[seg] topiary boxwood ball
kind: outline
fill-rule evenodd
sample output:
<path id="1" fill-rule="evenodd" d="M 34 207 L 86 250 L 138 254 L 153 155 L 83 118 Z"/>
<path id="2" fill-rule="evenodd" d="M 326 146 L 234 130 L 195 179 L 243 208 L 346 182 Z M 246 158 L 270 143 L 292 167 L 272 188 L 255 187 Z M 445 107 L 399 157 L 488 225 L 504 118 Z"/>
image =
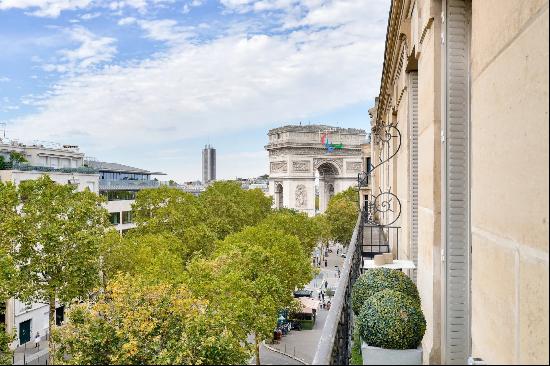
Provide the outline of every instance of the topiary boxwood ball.
<path id="1" fill-rule="evenodd" d="M 368 269 L 365 273 L 358 278 L 353 287 L 352 294 L 352 308 L 355 314 L 358 315 L 363 305 L 368 298 L 380 291 L 386 289 L 390 289 L 398 291 L 410 296 L 420 304 L 420 300 L 417 288 L 413 281 L 401 271 L 387 268 Z"/>
<path id="2" fill-rule="evenodd" d="M 420 345 L 426 329 L 426 321 L 418 303 L 409 296 L 400 292 L 387 289 L 379 292 L 367 299 L 360 312 L 357 322 L 361 338 L 370 346 L 379 347 L 387 349 L 415 349 Z"/>

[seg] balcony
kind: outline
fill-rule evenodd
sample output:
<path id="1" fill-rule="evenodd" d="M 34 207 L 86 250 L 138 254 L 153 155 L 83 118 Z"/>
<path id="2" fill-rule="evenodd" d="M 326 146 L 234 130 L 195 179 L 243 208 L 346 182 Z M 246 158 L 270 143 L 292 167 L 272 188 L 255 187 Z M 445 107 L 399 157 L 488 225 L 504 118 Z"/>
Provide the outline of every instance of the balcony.
<path id="1" fill-rule="evenodd" d="M 68 167 L 56 168 L 58 167 L 38 166 L 31 165 L 24 163 L 18 163 L 4 162 L 0 168 L 0 170 L 11 170 L 26 171 L 47 172 L 68 173 L 91 174 L 98 174 L 98 170 L 88 167 L 84 166 L 72 168 Z"/>
<path id="2" fill-rule="evenodd" d="M 138 190 L 152 188 L 156 188 L 160 187 L 161 183 L 160 181 L 152 180 L 99 180 L 99 187 L 100 191 L 119 190 Z"/>
<path id="3" fill-rule="evenodd" d="M 348 254 L 345 260 L 338 285 L 312 364 L 317 365 L 346 365 L 350 364 L 354 318 L 351 307 L 351 295 L 352 287 L 362 271 L 363 260 L 370 259 L 375 255 L 392 251 L 392 245 L 389 244 L 392 237 L 392 244 L 396 245 L 394 253 L 398 253 L 400 227 L 388 225 L 388 226 L 375 224 L 366 209 L 360 212 L 347 252 Z"/>

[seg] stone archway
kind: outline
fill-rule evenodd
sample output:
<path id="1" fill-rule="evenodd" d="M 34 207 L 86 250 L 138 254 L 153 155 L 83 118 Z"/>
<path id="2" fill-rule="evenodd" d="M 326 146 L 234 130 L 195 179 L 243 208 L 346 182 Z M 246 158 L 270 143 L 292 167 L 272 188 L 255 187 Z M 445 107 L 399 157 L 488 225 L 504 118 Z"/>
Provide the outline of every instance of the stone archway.
<path id="1" fill-rule="evenodd" d="M 331 196 L 357 184 L 357 175 L 363 170 L 361 145 L 366 143 L 366 134 L 365 130 L 337 128 L 323 125 L 308 125 L 306 126 L 287 126 L 270 130 L 268 134 L 269 142 L 265 149 L 269 152 L 269 193 L 274 199 L 273 207 L 277 208 L 284 207 L 304 212 L 311 216 L 316 214 L 315 206 L 316 188 L 316 173 L 319 173 L 319 212 L 324 212 Z"/>
<path id="2" fill-rule="evenodd" d="M 335 193 L 335 186 L 337 178 L 340 174 L 337 166 L 333 162 L 327 161 L 322 163 L 318 166 L 317 170 L 319 173 L 319 184 L 318 188 L 319 194 L 319 211 L 324 212 L 328 208 L 328 204 L 331 198 Z"/>

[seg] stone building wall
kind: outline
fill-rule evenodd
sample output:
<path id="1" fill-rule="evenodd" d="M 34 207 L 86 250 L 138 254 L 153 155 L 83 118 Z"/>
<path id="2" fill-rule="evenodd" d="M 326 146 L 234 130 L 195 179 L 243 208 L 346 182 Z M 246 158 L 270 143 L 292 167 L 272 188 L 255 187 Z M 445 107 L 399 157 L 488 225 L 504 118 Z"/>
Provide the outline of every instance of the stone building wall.
<path id="1" fill-rule="evenodd" d="M 472 273 L 472 340 L 473 354 L 493 363 L 549 363 L 549 333 L 548 197 L 548 84 L 548 40 L 548 1 L 494 1 L 472 1 L 471 113 L 471 140 L 472 148 L 471 177 Z"/>
<path id="2" fill-rule="evenodd" d="M 470 57 L 469 173 L 470 261 L 470 326 L 471 356 L 483 358 L 487 363 L 548 363 L 548 134 L 548 1 L 496 1 L 472 0 L 470 21 L 471 33 Z M 393 0 L 390 15 L 381 88 L 375 111 L 371 113 L 373 127 L 387 122 L 396 125 L 402 133 L 402 145 L 396 156 L 389 163 L 373 171 L 373 191 L 390 188 L 400 198 L 403 208 L 398 224 L 402 226 L 398 256 L 412 259 L 411 174 L 411 72 L 418 75 L 418 260 L 416 278 L 428 327 L 423 342 L 425 363 L 445 363 L 445 268 L 442 253 L 448 239 L 445 235 L 446 215 L 444 148 L 442 130 L 446 123 L 444 100 L 446 60 L 444 56 L 444 0 Z M 372 153 L 374 162 L 383 153 L 373 136 Z M 397 148 L 394 138 L 391 153 Z"/>

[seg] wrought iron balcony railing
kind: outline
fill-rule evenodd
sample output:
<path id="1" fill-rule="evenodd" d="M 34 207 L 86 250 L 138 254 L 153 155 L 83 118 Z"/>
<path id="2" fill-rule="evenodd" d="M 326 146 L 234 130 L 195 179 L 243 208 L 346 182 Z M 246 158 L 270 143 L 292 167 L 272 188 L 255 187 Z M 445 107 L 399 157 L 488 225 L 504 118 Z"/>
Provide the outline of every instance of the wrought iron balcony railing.
<path id="1" fill-rule="evenodd" d="M 318 346 L 314 359 L 313 364 L 318 365 L 346 365 L 350 363 L 354 320 L 351 308 L 351 293 L 353 285 L 362 272 L 362 264 L 364 259 L 371 259 L 377 254 L 393 252 L 398 256 L 399 236 L 400 226 L 388 226 L 379 224 L 369 219 L 368 211 L 365 209 L 360 213 L 347 251 L 348 255 L 345 260 L 337 288 Z"/>
<path id="2" fill-rule="evenodd" d="M 160 187 L 161 183 L 160 181 L 150 180 L 99 180 L 99 190 L 137 190 L 151 188 L 156 188 Z"/>
<path id="3" fill-rule="evenodd" d="M 0 170 L 12 170 L 27 171 L 48 172 L 69 173 L 92 174 L 97 174 L 99 171 L 93 168 L 84 166 L 71 168 L 69 167 L 62 167 L 62 168 L 43 166 L 38 166 L 32 165 L 25 163 L 21 163 L 3 162 Z"/>
<path id="4" fill-rule="evenodd" d="M 314 365 L 326 365 L 333 364 L 342 365 L 349 364 L 349 360 L 351 356 L 351 351 L 353 328 L 353 316 L 351 308 L 351 291 L 352 287 L 360 273 L 362 261 L 361 248 L 360 242 L 363 236 L 363 215 L 359 215 L 353 234 L 352 238 L 349 244 L 346 257 L 336 291 L 324 327 L 313 362 Z"/>

